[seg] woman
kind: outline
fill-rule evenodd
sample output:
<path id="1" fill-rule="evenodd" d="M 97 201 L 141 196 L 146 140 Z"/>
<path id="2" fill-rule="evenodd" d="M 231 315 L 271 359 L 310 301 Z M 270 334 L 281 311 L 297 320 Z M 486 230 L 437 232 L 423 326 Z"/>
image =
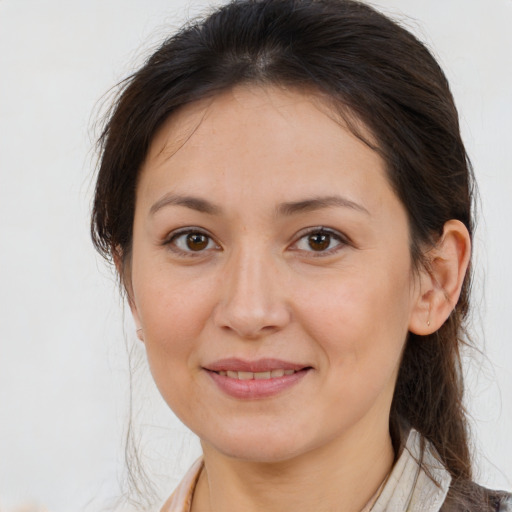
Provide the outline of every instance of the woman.
<path id="1" fill-rule="evenodd" d="M 168 39 L 126 83 L 101 138 L 102 155 L 93 212 L 93 238 L 98 250 L 115 262 L 156 383 L 166 403 L 201 440 L 203 454 L 161 510 L 170 511 L 292 510 L 297 511 L 510 510 L 510 495 L 481 488 L 473 483 L 459 357 L 469 299 L 472 216 L 472 172 L 459 132 L 457 113 L 444 74 L 426 48 L 405 30 L 364 4 L 345 0 L 241 0 L 227 5 Z"/>

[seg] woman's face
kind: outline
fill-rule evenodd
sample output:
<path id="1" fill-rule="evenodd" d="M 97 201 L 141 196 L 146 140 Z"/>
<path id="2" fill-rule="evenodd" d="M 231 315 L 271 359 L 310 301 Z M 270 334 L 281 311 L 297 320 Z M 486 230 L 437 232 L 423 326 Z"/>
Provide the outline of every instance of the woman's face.
<path id="1" fill-rule="evenodd" d="M 142 332 L 153 377 L 167 404 L 210 448 L 246 460 L 282 461 L 377 428 L 388 429 L 389 410 L 403 346 L 413 316 L 420 314 L 416 305 L 419 294 L 411 267 L 407 213 L 387 181 L 383 160 L 332 116 L 321 101 L 313 96 L 276 88 L 240 87 L 209 100 L 189 105 L 171 118 L 155 137 L 142 170 L 137 190 L 129 287 L 134 317 Z"/>

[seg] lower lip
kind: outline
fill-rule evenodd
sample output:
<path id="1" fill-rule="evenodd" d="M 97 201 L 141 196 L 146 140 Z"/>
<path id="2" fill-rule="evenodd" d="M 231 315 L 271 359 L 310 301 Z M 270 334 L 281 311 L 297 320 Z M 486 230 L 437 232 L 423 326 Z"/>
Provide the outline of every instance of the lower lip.
<path id="1" fill-rule="evenodd" d="M 272 397 L 298 384 L 310 370 L 310 367 L 296 372 L 290 375 L 268 379 L 261 379 L 241 380 L 220 375 L 215 372 L 206 370 L 209 376 L 223 392 L 232 397 L 242 399 L 258 399 Z"/>

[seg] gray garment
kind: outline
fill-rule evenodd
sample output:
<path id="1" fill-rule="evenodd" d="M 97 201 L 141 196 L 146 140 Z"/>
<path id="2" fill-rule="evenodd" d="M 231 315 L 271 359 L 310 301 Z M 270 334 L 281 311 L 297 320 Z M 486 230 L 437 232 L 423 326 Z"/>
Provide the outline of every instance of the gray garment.
<path id="1" fill-rule="evenodd" d="M 504 494 L 504 495 L 501 499 L 499 507 L 499 512 L 512 512 L 512 495 L 507 493 L 508 494 Z"/>

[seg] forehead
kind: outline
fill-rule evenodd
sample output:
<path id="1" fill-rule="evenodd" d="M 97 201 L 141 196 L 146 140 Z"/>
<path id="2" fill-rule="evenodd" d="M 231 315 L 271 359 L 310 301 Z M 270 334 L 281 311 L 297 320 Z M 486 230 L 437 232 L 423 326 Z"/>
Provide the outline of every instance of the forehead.
<path id="1" fill-rule="evenodd" d="M 321 119 L 324 125 L 320 131 L 313 132 L 313 125 L 308 133 L 313 141 L 315 134 L 322 138 L 332 136 L 332 131 L 336 132 L 340 129 L 356 134 L 363 141 L 368 141 L 372 147 L 377 145 L 374 137 L 364 123 L 348 110 L 335 102 L 331 97 L 316 91 L 273 85 L 249 85 L 239 85 L 215 95 L 184 105 L 170 116 L 153 138 L 147 160 L 159 155 L 164 159 L 171 156 L 188 143 L 196 132 L 213 138 L 218 132 L 215 128 L 222 127 L 222 137 L 227 135 L 226 128 L 233 128 L 231 135 L 237 135 L 239 139 L 248 135 L 247 129 L 240 132 L 240 128 L 253 127 L 254 131 L 272 117 L 272 136 L 277 137 L 288 135 L 296 137 L 298 122 L 307 123 Z M 332 130 L 325 130 L 328 123 Z M 274 124 L 279 119 L 279 124 Z"/>
<path id="2" fill-rule="evenodd" d="M 384 163 L 381 157 L 351 131 L 341 117 L 321 95 L 278 87 L 240 86 L 216 96 L 187 105 L 171 116 L 164 124 L 154 138 L 141 172 L 138 194 L 156 196 L 161 188 L 185 188 L 184 192 L 201 191 L 218 194 L 228 202 L 236 188 L 245 193 L 261 192 L 265 195 L 295 196 L 306 193 L 324 195 L 331 186 L 341 185 L 347 193 L 356 193 L 369 180 L 375 180 L 379 188 L 387 182 Z M 369 132 L 358 122 L 357 127 L 365 139 L 371 139 Z M 294 197 L 280 197 L 286 200 Z"/>

